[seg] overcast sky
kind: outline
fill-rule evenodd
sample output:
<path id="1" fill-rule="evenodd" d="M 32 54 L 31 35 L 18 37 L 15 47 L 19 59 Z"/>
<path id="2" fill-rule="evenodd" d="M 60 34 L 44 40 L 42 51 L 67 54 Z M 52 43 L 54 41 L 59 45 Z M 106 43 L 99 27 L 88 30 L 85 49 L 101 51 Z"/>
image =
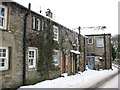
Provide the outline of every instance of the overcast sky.
<path id="1" fill-rule="evenodd" d="M 120 1 L 120 0 L 13 0 L 17 2 L 18 2 L 23 5 L 27 7 L 29 2 L 30 4 L 31 2 L 31 7 L 33 11 L 39 12 L 41 6 L 42 14 L 46 15 L 44 13 L 48 8 L 53 12 L 55 21 L 56 21 L 61 24 L 71 29 L 75 28 L 75 30 L 78 26 L 85 27 L 103 26 L 106 26 L 105 33 L 112 33 L 112 35 L 117 34 L 118 32 L 118 1 Z M 103 33 L 105 32 L 97 31 L 92 31 L 88 29 L 86 30 L 83 29 L 82 32 L 84 34 L 90 34 L 94 32 L 95 33 Z"/>

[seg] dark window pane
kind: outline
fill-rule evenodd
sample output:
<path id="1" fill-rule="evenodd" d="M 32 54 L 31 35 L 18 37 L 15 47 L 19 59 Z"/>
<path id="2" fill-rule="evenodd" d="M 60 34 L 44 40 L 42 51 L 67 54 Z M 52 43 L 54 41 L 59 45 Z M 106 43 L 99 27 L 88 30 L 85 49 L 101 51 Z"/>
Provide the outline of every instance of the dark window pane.
<path id="1" fill-rule="evenodd" d="M 3 26 L 4 19 L 2 18 L 0 18 L 0 26 Z"/>
<path id="2" fill-rule="evenodd" d="M 2 53 L 0 53 L 0 57 L 2 57 Z"/>
<path id="3" fill-rule="evenodd" d="M 2 52 L 2 49 L 0 49 L 0 52 Z"/>
<path id="4" fill-rule="evenodd" d="M 33 59 L 31 59 L 31 65 L 33 65 Z"/>
<path id="5" fill-rule="evenodd" d="M 4 67 L 5 66 L 5 62 L 4 64 L 3 62 L 1 66 Z"/>
<path id="6" fill-rule="evenodd" d="M 2 59 L 2 63 L 6 62 L 5 61 L 5 59 Z"/>
<path id="7" fill-rule="evenodd" d="M 34 51 L 32 51 L 32 54 L 34 54 Z"/>
<path id="8" fill-rule="evenodd" d="M 6 49 L 3 49 L 3 52 L 6 52 Z"/>
<path id="9" fill-rule="evenodd" d="M 3 53 L 3 57 L 6 57 L 6 53 Z"/>
<path id="10" fill-rule="evenodd" d="M 1 10 L 1 15 L 4 16 L 5 14 L 5 9 L 3 7 Z"/>
<path id="11" fill-rule="evenodd" d="M 29 51 L 29 56 L 31 53 L 31 51 Z"/>

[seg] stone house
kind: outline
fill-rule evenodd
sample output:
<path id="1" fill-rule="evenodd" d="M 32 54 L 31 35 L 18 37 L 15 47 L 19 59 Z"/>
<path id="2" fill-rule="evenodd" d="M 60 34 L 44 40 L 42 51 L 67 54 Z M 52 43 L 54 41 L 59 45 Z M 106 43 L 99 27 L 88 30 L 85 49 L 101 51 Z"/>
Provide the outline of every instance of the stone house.
<path id="1" fill-rule="evenodd" d="M 88 38 L 88 43 L 87 58 L 87 63 L 89 68 L 94 69 L 102 68 L 103 69 L 110 69 L 112 68 L 111 53 L 111 45 L 110 47 L 111 43 L 111 34 L 94 34 L 92 35 L 86 35 Z"/>
<path id="2" fill-rule="evenodd" d="M 60 24 L 45 16 L 43 16 L 35 12 L 30 10 L 30 3 L 29 5 L 29 9 L 15 2 L 3 2 L 1 3 L 0 4 L 0 85 L 1 83 L 0 88 L 17 88 L 22 85 L 31 84 L 47 79 L 51 79 L 57 77 L 61 75 L 61 73 L 69 73 L 67 74 L 76 73 L 78 70 L 85 71 L 86 53 L 87 48 L 85 51 L 86 45 L 86 38 L 82 36 L 81 39 L 81 47 L 83 47 L 84 52 L 80 53 L 79 50 L 79 40 L 78 38 L 79 34 Z M 50 11 L 46 14 L 49 16 Z M 84 63 L 84 65 L 81 65 L 80 62 Z M 50 18 L 51 16 L 53 14 L 50 14 Z"/>

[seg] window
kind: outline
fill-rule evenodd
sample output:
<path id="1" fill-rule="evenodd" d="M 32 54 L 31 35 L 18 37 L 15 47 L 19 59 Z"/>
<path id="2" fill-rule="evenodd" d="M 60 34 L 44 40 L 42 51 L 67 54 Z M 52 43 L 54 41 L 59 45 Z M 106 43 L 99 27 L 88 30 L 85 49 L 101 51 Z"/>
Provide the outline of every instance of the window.
<path id="1" fill-rule="evenodd" d="M 54 60 L 54 64 L 55 66 L 59 64 L 59 60 L 58 62 L 59 58 L 59 53 L 58 55 L 59 51 L 58 50 L 54 50 L 54 54 L 53 58 Z"/>
<path id="2" fill-rule="evenodd" d="M 6 29 L 7 19 L 7 8 L 5 6 L 1 5 L 0 6 L 0 28 L 2 29 Z"/>
<path id="3" fill-rule="evenodd" d="M 36 21 L 36 28 L 39 32 L 40 30 L 40 20 L 38 18 Z"/>
<path id="4" fill-rule="evenodd" d="M 8 68 L 8 47 L 0 47 L 0 70 L 7 70 Z"/>
<path id="5" fill-rule="evenodd" d="M 40 20 L 35 18 L 34 16 L 32 19 L 32 29 L 35 30 L 40 31 Z"/>
<path id="6" fill-rule="evenodd" d="M 93 44 L 93 39 L 88 39 L 88 44 Z"/>
<path id="7" fill-rule="evenodd" d="M 104 46 L 103 42 L 103 38 L 97 38 L 97 47 L 103 47 Z"/>
<path id="8" fill-rule="evenodd" d="M 55 41 L 58 41 L 58 27 L 54 26 L 53 26 L 54 38 Z"/>
<path id="9" fill-rule="evenodd" d="M 32 24 L 34 30 L 35 28 L 35 17 L 33 17 L 33 23 Z"/>
<path id="10" fill-rule="evenodd" d="M 44 29 L 44 21 L 42 21 L 42 32 Z"/>
<path id="11" fill-rule="evenodd" d="M 30 47 L 28 53 L 28 64 L 29 68 L 35 68 L 36 66 L 36 55 L 37 49 L 33 47 Z"/>

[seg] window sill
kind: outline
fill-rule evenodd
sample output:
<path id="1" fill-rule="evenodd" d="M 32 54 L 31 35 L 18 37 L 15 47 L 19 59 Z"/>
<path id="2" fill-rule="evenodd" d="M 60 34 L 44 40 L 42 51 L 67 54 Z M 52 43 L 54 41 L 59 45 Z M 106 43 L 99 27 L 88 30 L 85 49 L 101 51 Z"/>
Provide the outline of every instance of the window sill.
<path id="1" fill-rule="evenodd" d="M 29 68 L 28 71 L 36 71 L 38 69 L 34 68 Z"/>
<path id="2" fill-rule="evenodd" d="M 92 45 L 94 43 L 89 43 L 87 44 Z"/>
<path id="3" fill-rule="evenodd" d="M 97 46 L 97 48 L 103 48 L 105 46 Z"/>
<path id="4" fill-rule="evenodd" d="M 9 69 L 0 69 L 0 72 L 7 71 Z"/>

